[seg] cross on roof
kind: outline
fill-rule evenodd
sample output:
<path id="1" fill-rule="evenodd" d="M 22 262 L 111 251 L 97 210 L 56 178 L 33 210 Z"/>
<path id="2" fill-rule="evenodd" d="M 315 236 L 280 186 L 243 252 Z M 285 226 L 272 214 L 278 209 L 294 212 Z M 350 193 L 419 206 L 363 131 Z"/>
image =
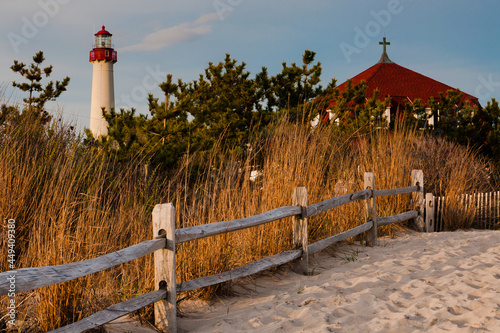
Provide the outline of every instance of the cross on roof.
<path id="1" fill-rule="evenodd" d="M 384 37 L 382 42 L 379 42 L 379 45 L 383 45 L 383 53 L 386 53 L 386 46 L 391 44 L 389 43 L 391 42 L 387 42 L 386 39 L 386 37 Z"/>

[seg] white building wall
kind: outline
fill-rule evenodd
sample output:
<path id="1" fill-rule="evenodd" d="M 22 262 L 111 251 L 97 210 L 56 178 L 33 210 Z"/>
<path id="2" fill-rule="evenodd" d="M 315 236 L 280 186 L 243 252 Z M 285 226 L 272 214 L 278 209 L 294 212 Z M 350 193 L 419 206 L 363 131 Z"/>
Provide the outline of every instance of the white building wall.
<path id="1" fill-rule="evenodd" d="M 434 126 L 435 122 L 435 121 L 434 117 L 430 117 L 428 120 L 427 124 L 430 126 Z M 431 115 L 432 113 L 432 111 L 430 107 L 427 107 L 426 110 L 425 109 L 427 115 Z"/>
<path id="2" fill-rule="evenodd" d="M 384 112 L 384 115 L 386 119 L 388 125 L 390 124 L 391 118 L 391 112 L 390 114 L 391 107 L 389 106 L 387 106 Z"/>
<path id="3" fill-rule="evenodd" d="M 101 135 L 107 135 L 107 128 L 108 124 L 102 115 L 102 106 L 109 112 L 111 108 L 115 108 L 114 87 L 113 62 L 109 61 L 94 61 L 93 64 L 92 90 L 91 105 L 91 114 L 90 129 L 96 139 Z"/>

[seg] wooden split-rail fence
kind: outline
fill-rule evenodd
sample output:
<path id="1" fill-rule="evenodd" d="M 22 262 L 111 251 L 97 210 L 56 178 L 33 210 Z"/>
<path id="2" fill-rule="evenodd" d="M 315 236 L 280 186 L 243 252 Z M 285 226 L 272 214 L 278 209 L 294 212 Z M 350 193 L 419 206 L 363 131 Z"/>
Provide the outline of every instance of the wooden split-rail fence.
<path id="1" fill-rule="evenodd" d="M 57 329 L 51 332 L 80 332 L 100 326 L 127 314 L 154 303 L 156 327 L 167 332 L 176 332 L 176 294 L 221 283 L 253 274 L 293 261 L 295 270 L 308 274 L 308 256 L 318 252 L 337 242 L 365 233 L 367 245 L 377 245 L 377 227 L 405 221 L 412 219 L 421 231 L 432 231 L 434 223 L 434 216 L 428 213 L 424 221 L 424 205 L 432 206 L 435 200 L 424 200 L 423 172 L 415 169 L 412 173 L 412 186 L 396 189 L 376 190 L 374 173 L 364 173 L 364 190 L 355 193 L 343 195 L 309 205 L 306 187 L 296 187 L 292 197 L 292 206 L 280 207 L 264 213 L 249 217 L 235 220 L 201 225 L 175 230 L 175 210 L 172 204 L 157 204 L 153 211 L 153 230 L 154 238 L 112 253 L 92 259 L 62 265 L 19 269 L 0 273 L 0 296 L 8 294 L 9 284 L 7 278 L 11 275 L 15 275 L 17 293 L 69 281 L 90 274 L 154 253 L 156 290 L 114 305 L 74 323 Z M 176 244 L 260 225 L 292 216 L 294 250 L 286 251 L 222 273 L 177 283 L 176 278 Z M 321 240 L 312 244 L 308 244 L 308 219 L 326 211 L 359 200 L 364 200 L 366 204 L 366 222 L 352 229 Z M 412 199 L 417 209 L 391 216 L 379 217 L 376 212 L 376 198 L 380 197 L 412 193 Z"/>

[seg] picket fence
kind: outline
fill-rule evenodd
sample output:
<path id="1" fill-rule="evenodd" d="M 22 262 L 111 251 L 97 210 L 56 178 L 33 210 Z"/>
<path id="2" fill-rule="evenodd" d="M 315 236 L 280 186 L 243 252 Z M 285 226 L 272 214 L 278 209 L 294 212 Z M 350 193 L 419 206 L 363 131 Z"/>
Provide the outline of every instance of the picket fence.
<path id="1" fill-rule="evenodd" d="M 443 231 L 447 229 L 445 219 L 447 210 L 453 210 L 452 216 L 462 215 L 460 217 L 469 219 L 471 227 L 479 229 L 496 229 L 500 228 L 500 191 L 495 192 L 464 194 L 453 197 L 433 197 L 427 193 L 426 200 L 433 200 L 433 207 L 435 219 L 435 231 Z"/>
<path id="2" fill-rule="evenodd" d="M 92 259 L 62 265 L 20 269 L 0 273 L 0 296 L 5 295 L 10 291 L 8 277 L 15 275 L 15 288 L 17 293 L 69 281 L 90 274 L 154 253 L 156 290 L 114 305 L 74 323 L 57 329 L 51 332 L 80 332 L 97 327 L 151 304 L 155 304 L 155 321 L 158 328 L 166 332 L 176 332 L 176 299 L 177 293 L 189 291 L 257 273 L 292 261 L 294 270 L 309 274 L 308 256 L 318 252 L 335 243 L 361 234 L 366 232 L 366 245 L 377 245 L 377 227 L 410 220 L 414 220 L 416 226 L 422 231 L 432 231 L 434 222 L 433 215 L 423 216 L 425 204 L 432 206 L 434 201 L 425 203 L 423 171 L 414 169 L 411 178 L 412 186 L 396 189 L 376 190 L 374 173 L 364 173 L 364 190 L 355 193 L 343 195 L 309 205 L 306 187 L 296 187 L 292 197 L 292 206 L 280 207 L 264 213 L 241 219 L 207 224 L 175 230 L 175 210 L 173 204 L 164 204 L 156 205 L 153 211 L 153 232 L 154 238 L 112 253 Z M 175 249 L 177 244 L 197 239 L 257 226 L 292 216 L 294 250 L 283 252 L 222 273 L 178 283 L 176 279 Z M 312 244 L 308 244 L 308 218 L 357 200 L 365 200 L 366 223 L 349 230 L 321 240 Z M 392 216 L 378 217 L 376 211 L 376 198 L 380 197 L 412 193 L 412 200 L 416 209 Z"/>

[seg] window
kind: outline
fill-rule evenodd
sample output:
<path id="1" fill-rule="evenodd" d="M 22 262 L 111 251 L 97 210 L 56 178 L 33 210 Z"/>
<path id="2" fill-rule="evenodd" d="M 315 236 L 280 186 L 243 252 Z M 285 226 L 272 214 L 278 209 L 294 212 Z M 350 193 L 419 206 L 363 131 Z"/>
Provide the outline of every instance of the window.
<path id="1" fill-rule="evenodd" d="M 111 36 L 107 35 L 99 35 L 95 37 L 95 47 L 98 48 L 112 48 Z"/>

